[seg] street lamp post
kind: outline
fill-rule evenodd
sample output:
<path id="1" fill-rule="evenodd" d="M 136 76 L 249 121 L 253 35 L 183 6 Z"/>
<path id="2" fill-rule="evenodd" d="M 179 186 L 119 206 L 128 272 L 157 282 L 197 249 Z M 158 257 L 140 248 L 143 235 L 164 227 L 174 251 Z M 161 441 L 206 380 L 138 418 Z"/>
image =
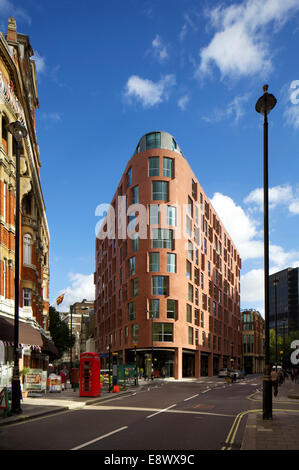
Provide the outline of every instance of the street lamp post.
<path id="1" fill-rule="evenodd" d="M 278 333 L 277 316 L 277 286 L 279 281 L 276 277 L 273 282 L 274 288 L 274 305 L 275 323 L 275 357 L 276 371 L 277 373 L 277 369 L 278 353 L 277 355 L 278 348 L 278 344 L 277 337 Z"/>
<path id="2" fill-rule="evenodd" d="M 263 419 L 272 419 L 272 386 L 271 377 L 270 354 L 269 327 L 269 227 L 268 204 L 268 121 L 267 116 L 277 103 L 276 99 L 273 94 L 268 94 L 268 85 L 264 85 L 263 89 L 264 93 L 258 100 L 255 106 L 255 110 L 264 116 L 264 150 L 263 154 L 264 186 L 264 294 L 265 316 L 265 367 L 263 383 Z"/>
<path id="3" fill-rule="evenodd" d="M 16 198 L 15 221 L 15 278 L 14 289 L 15 293 L 14 306 L 14 362 L 12 382 L 12 407 L 11 412 L 19 415 L 22 411 L 20 403 L 21 395 L 21 391 L 19 371 L 19 291 L 19 277 L 20 255 L 20 177 L 20 151 L 22 147 L 22 139 L 27 136 L 27 130 L 18 120 L 7 125 L 7 129 L 12 135 L 16 143 Z"/>

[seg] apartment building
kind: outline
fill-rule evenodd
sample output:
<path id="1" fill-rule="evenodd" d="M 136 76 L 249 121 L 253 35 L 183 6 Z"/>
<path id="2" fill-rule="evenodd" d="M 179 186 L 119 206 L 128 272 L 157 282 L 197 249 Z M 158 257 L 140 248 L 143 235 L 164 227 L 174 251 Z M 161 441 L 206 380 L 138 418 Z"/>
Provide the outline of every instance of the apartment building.
<path id="1" fill-rule="evenodd" d="M 264 373 L 264 341 L 265 337 L 264 328 L 264 320 L 259 311 L 251 309 L 244 309 L 242 312 L 242 324 L 243 346 L 243 361 L 242 368 L 245 369 L 246 373 Z"/>
<path id="2" fill-rule="evenodd" d="M 156 374 L 175 378 L 209 376 L 215 375 L 220 367 L 240 366 L 241 350 L 240 282 L 241 259 L 234 244 L 188 163 L 175 139 L 168 132 L 149 132 L 141 138 L 124 171 L 96 240 L 95 281 L 95 343 L 96 351 L 106 355 L 108 349 L 117 354 L 119 363 L 133 363 L 136 357 L 137 366 L 148 374 L 153 367 Z"/>
<path id="3" fill-rule="evenodd" d="M 7 125 L 18 120 L 26 127 L 28 134 L 23 140 L 20 158 L 20 167 L 21 171 L 20 186 L 20 219 L 20 308 L 19 339 L 22 346 L 22 366 L 40 367 L 47 354 L 57 352 L 50 340 L 48 332 L 49 322 L 49 232 L 40 178 L 41 163 L 35 125 L 35 113 L 39 105 L 35 64 L 32 59 L 33 51 L 28 36 L 18 33 L 15 18 L 9 18 L 7 35 L 0 33 L 0 314 L 2 325 L 0 333 L 0 343 L 4 344 L 2 357 L 0 363 L 11 362 L 12 338 L 11 333 L 14 322 L 14 280 L 15 258 L 15 229 L 16 147 L 14 139 L 7 129 Z"/>

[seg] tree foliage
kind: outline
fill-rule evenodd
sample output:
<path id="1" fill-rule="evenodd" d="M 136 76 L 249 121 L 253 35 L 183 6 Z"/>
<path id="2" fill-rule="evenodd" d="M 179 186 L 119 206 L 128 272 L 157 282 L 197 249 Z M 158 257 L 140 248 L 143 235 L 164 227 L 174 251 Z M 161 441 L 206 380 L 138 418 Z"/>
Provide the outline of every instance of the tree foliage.
<path id="1" fill-rule="evenodd" d="M 54 343 L 57 348 L 59 352 L 59 356 L 61 357 L 65 351 L 75 344 L 75 336 L 70 334 L 70 329 L 67 323 L 61 320 L 59 312 L 53 307 L 51 305 L 49 308 L 49 330 Z"/>
<path id="2" fill-rule="evenodd" d="M 277 362 L 279 365 L 283 363 L 287 366 L 291 366 L 290 360 L 291 354 L 295 350 L 291 348 L 291 343 L 295 340 L 299 340 L 299 331 L 294 331 L 284 336 L 277 336 Z M 274 365 L 276 361 L 276 337 L 275 330 L 271 328 L 270 333 L 270 362 Z"/>

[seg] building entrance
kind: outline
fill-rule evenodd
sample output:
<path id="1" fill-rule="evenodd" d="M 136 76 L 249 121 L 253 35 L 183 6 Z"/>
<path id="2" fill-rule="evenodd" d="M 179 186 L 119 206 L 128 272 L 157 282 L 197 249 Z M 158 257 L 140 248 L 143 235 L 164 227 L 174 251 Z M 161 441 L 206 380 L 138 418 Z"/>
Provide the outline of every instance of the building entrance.
<path id="1" fill-rule="evenodd" d="M 183 352 L 183 367 L 182 376 L 185 377 L 194 377 L 195 365 L 195 357 L 194 353 Z"/>

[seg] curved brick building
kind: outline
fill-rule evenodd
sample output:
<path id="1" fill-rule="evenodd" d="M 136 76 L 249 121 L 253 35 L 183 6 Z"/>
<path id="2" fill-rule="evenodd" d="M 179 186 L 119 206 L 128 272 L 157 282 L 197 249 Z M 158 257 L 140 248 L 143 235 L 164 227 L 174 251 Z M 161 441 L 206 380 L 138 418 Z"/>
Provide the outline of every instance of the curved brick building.
<path id="1" fill-rule="evenodd" d="M 113 198 L 110 209 L 96 240 L 96 268 L 95 275 L 96 297 L 95 305 L 96 321 L 96 351 L 106 353 L 110 343 L 111 350 L 118 353 L 119 363 L 134 363 L 136 346 L 137 367 L 149 373 L 153 359 L 154 369 L 159 375 L 175 377 L 213 375 L 222 367 L 238 367 L 241 355 L 240 282 L 241 259 L 233 243 L 213 208 L 174 138 L 166 132 L 151 132 L 141 138 L 132 157 L 128 163 Z"/>

